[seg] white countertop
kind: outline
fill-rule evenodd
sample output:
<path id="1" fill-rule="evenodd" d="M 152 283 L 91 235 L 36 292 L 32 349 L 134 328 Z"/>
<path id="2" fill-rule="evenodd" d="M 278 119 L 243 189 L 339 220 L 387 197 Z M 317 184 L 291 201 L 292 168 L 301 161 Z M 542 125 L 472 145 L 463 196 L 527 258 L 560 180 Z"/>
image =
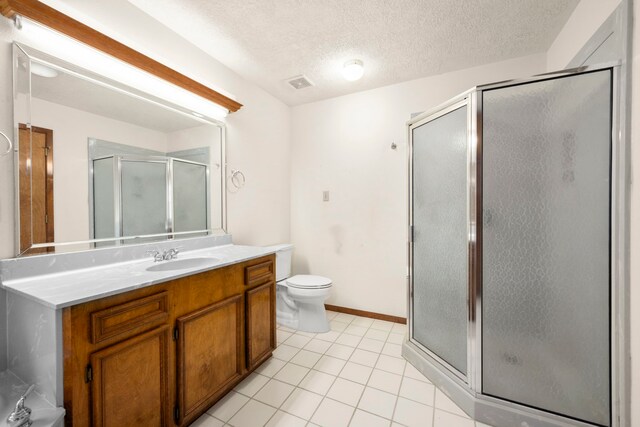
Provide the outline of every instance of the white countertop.
<path id="1" fill-rule="evenodd" d="M 50 274 L 46 274 L 4 281 L 1 287 L 54 309 L 59 309 L 179 278 L 248 260 L 274 253 L 274 249 L 269 247 L 259 247 L 228 244 L 220 246 L 182 252 L 178 255 L 178 259 L 199 258 L 212 257 L 211 261 L 197 267 L 165 271 L 146 271 L 147 268 L 157 264 L 150 257 L 144 259 Z"/>

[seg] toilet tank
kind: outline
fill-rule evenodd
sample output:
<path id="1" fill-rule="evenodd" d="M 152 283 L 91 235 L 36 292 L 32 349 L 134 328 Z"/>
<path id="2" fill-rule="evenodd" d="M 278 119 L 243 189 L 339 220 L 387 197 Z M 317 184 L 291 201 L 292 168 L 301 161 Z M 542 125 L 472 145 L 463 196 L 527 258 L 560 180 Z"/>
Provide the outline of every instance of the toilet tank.
<path id="1" fill-rule="evenodd" d="M 293 244 L 281 244 L 268 247 L 270 249 L 274 250 L 276 255 L 276 281 L 280 281 L 289 278 L 291 275 L 291 268 L 292 258 Z"/>

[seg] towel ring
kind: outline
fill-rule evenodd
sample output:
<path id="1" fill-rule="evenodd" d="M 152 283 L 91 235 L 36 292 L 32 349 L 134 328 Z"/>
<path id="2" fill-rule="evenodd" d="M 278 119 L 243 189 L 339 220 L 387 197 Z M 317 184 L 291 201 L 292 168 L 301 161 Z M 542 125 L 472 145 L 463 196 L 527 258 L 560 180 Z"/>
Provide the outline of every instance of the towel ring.
<path id="1" fill-rule="evenodd" d="M 7 141 L 8 147 L 6 151 L 1 153 L 0 152 L 0 157 L 3 157 L 9 154 L 10 154 L 13 149 L 13 144 L 11 140 L 7 135 L 0 131 L 0 136 L 1 136 Z"/>
<path id="2" fill-rule="evenodd" d="M 246 179 L 243 173 L 239 170 L 231 170 L 231 173 L 228 179 L 231 185 L 228 189 L 232 194 L 238 191 L 245 185 Z M 231 186 L 235 188 L 232 191 Z"/>

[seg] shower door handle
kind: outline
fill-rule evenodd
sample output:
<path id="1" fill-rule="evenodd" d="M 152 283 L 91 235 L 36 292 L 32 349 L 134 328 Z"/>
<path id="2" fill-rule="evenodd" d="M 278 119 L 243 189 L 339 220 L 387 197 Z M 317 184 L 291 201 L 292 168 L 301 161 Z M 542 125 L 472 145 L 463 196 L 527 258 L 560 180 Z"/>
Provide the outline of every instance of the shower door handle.
<path id="1" fill-rule="evenodd" d="M 477 243 L 476 236 L 476 226 L 473 222 L 470 227 L 470 236 L 468 248 L 468 281 L 468 287 L 467 291 L 468 295 L 467 303 L 468 311 L 468 322 L 474 322 L 476 318 L 475 302 L 476 300 L 476 272 L 474 268 L 476 264 L 476 247 Z"/>

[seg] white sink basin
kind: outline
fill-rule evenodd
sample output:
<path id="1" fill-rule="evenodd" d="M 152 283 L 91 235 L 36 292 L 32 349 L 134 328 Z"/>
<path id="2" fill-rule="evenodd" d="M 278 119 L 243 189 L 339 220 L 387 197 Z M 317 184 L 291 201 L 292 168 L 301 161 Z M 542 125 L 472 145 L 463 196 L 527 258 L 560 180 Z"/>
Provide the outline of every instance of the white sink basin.
<path id="1" fill-rule="evenodd" d="M 168 271 L 201 267 L 214 264 L 216 262 L 220 261 L 220 258 L 212 257 L 200 257 L 196 258 L 192 258 L 180 259 L 169 261 L 161 262 L 147 268 L 146 271 Z"/>

